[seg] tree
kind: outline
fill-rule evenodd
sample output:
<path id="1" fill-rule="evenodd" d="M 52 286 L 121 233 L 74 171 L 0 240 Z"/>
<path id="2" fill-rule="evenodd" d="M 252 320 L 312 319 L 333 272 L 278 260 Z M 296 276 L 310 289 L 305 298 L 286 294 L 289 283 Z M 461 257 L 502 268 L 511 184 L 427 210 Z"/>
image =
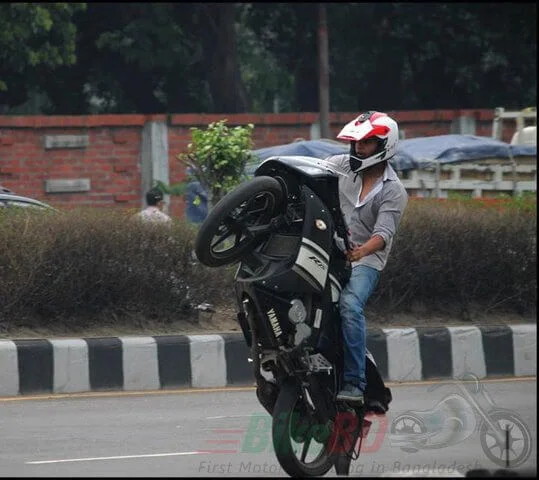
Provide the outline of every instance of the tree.
<path id="1" fill-rule="evenodd" d="M 170 100 L 167 89 L 170 84 L 183 95 L 173 97 L 183 104 L 189 103 L 189 82 L 197 83 L 195 78 L 190 79 L 190 65 L 199 57 L 196 45 L 187 36 L 181 23 L 175 19 L 180 15 L 175 5 L 170 3 L 154 4 L 134 3 L 90 3 L 84 16 L 77 19 L 80 32 L 78 47 L 80 62 L 76 65 L 61 71 L 60 78 L 45 77 L 44 81 L 47 85 L 47 91 L 54 100 L 55 109 L 49 113 L 78 113 L 70 109 L 70 99 L 55 86 L 71 83 L 78 98 L 83 98 L 87 110 L 96 113 L 155 113 L 167 111 Z"/>
<path id="2" fill-rule="evenodd" d="M 25 3 L 0 3 L 0 105 L 14 106 L 22 103 L 28 98 L 28 92 L 31 88 L 40 86 L 39 79 L 35 76 L 39 66 L 52 71 L 64 65 L 73 65 L 76 61 L 76 27 L 72 20 L 75 13 L 86 8 L 86 3 Z"/>
<path id="3" fill-rule="evenodd" d="M 246 112 L 250 110 L 250 103 L 245 91 L 238 62 L 235 24 L 237 4 L 233 3 L 201 3 L 199 7 L 200 11 L 195 18 L 196 30 L 203 46 L 202 63 L 206 72 L 206 76 L 213 100 L 212 112 L 217 113 L 231 113 Z"/>
<path id="4" fill-rule="evenodd" d="M 258 37 L 262 45 L 290 75 L 293 79 L 294 90 L 291 105 L 291 110 L 308 111 L 319 111 L 318 95 L 317 32 L 318 19 L 316 3 L 254 3 L 245 14 L 245 18 Z"/>
<path id="5" fill-rule="evenodd" d="M 238 20 L 236 26 L 238 54 L 238 60 L 244 86 L 251 103 L 250 112 L 257 113 L 291 111 L 294 103 L 294 95 L 295 83 L 293 74 L 284 67 L 275 56 L 263 43 L 251 27 L 248 21 L 251 9 L 255 6 L 251 3 L 239 4 Z"/>
<path id="6" fill-rule="evenodd" d="M 235 20 L 236 4 L 182 3 L 90 3 L 84 17 L 79 19 L 81 33 L 78 47 L 84 63 L 61 71 L 61 78 L 44 77 L 43 81 L 54 100 L 55 109 L 52 113 L 78 113 L 69 110 L 70 103 L 61 95 L 57 85 L 72 83 L 88 106 L 94 99 L 94 113 L 225 112 L 244 112 L 249 110 L 249 99 L 244 88 L 236 52 Z"/>
<path id="7" fill-rule="evenodd" d="M 226 119 L 217 122 L 213 122 L 204 130 L 195 127 L 191 128 L 192 142 L 188 144 L 188 153 L 180 153 L 177 158 L 192 172 L 190 176 L 199 181 L 202 187 L 208 194 L 208 208 L 211 209 L 222 197 L 245 179 L 245 167 L 248 162 L 254 160 L 252 152 L 252 133 L 255 125 L 249 124 L 245 126 L 228 127 Z M 158 182 L 158 186 L 167 194 L 184 194 L 186 183 L 184 182 L 171 186 Z"/>
<path id="8" fill-rule="evenodd" d="M 421 3 L 332 3 L 326 4 L 328 16 L 331 111 L 354 111 L 374 108 L 388 110 L 454 108 L 492 108 L 501 105 L 519 107 L 536 104 L 536 23 L 529 20 L 536 18 L 536 4 L 532 3 L 465 4 Z M 313 16 L 317 4 L 270 4 L 254 3 L 246 18 L 263 45 L 292 76 L 296 89 L 292 101 L 292 109 L 303 111 L 317 111 L 316 92 L 316 27 Z"/>
<path id="9" fill-rule="evenodd" d="M 373 108 L 393 110 L 452 108 L 493 108 L 500 105 L 518 107 L 536 104 L 536 23 L 529 20 L 536 17 L 536 3 L 459 4 L 458 8 L 451 4 L 435 3 L 365 3 L 359 4 L 328 4 L 328 27 L 331 37 L 330 48 L 332 109 L 338 111 Z"/>
<path id="10" fill-rule="evenodd" d="M 51 107 L 45 113 L 68 114 L 95 113 L 216 113 L 287 111 L 319 111 L 317 56 L 317 3 L 103 3 L 93 2 L 86 4 L 56 3 L 8 3 L 0 5 L 0 89 L 0 104 L 14 106 L 23 103 L 31 91 L 46 94 Z M 455 5 L 439 3 L 326 3 L 329 41 L 330 111 L 354 111 L 373 108 L 388 110 L 454 108 L 517 108 L 536 104 L 536 23 L 536 3 L 471 3 Z"/>

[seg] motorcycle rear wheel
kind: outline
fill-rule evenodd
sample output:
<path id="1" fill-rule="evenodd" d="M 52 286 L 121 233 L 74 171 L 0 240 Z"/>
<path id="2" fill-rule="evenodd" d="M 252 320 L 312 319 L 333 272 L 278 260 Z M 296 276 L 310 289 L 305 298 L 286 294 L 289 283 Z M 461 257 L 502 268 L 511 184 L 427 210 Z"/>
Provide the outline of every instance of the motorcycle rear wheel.
<path id="1" fill-rule="evenodd" d="M 199 229 L 195 242 L 195 253 L 199 261 L 203 264 L 210 267 L 217 267 L 237 262 L 247 253 L 251 251 L 267 237 L 264 227 L 268 226 L 270 222 L 282 209 L 284 197 L 283 190 L 279 181 L 272 177 L 266 176 L 260 176 L 251 179 L 241 184 L 234 190 L 230 192 L 215 205 Z"/>
<path id="2" fill-rule="evenodd" d="M 283 383 L 273 410 L 272 440 L 276 456 L 282 468 L 292 477 L 311 477 L 325 475 L 333 466 L 334 458 L 331 452 L 330 435 L 322 444 L 315 439 L 314 429 L 322 427 L 313 423 L 306 411 L 299 386 L 295 381 Z M 297 453 L 301 453 L 301 458 L 296 457 Z M 308 454 L 313 458 L 307 459 Z M 313 445 L 314 440 L 318 445 Z"/>

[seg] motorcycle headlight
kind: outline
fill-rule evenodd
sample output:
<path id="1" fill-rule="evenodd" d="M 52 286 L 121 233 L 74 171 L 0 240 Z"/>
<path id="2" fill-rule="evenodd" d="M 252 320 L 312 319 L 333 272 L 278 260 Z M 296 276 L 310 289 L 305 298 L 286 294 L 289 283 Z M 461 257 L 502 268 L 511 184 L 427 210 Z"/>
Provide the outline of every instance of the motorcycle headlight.
<path id="1" fill-rule="evenodd" d="M 302 323 L 306 320 L 307 314 L 305 307 L 303 303 L 300 299 L 293 299 L 291 302 L 291 306 L 288 312 L 288 317 L 292 323 L 297 324 Z"/>

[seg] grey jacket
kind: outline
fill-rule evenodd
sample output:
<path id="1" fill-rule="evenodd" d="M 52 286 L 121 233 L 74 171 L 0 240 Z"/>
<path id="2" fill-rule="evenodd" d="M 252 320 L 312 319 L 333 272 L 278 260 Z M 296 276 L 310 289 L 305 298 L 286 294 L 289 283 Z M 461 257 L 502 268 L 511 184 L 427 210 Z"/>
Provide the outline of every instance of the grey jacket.
<path id="1" fill-rule="evenodd" d="M 380 271 L 384 269 L 393 243 L 393 239 L 399 225 L 409 197 L 404 187 L 393 168 L 388 163 L 382 179 L 378 182 L 364 199 L 360 203 L 359 198 L 362 186 L 362 175 L 351 172 L 349 164 L 349 154 L 330 156 L 326 160 L 334 163 L 338 170 L 347 175 L 339 176 L 339 188 L 341 209 L 349 229 L 351 243 L 357 245 L 365 244 L 374 234 L 381 236 L 385 242 L 384 248 L 353 263 L 352 266 L 365 265 L 376 269 Z"/>

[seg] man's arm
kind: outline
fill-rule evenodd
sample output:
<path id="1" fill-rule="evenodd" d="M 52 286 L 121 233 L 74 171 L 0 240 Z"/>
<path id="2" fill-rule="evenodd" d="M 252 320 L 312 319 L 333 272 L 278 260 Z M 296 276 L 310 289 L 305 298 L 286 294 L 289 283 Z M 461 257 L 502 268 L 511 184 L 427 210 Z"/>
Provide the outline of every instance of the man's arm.
<path id="1" fill-rule="evenodd" d="M 370 255 L 375 252 L 384 248 L 385 248 L 385 241 L 380 235 L 374 234 L 368 241 L 363 244 L 359 246 L 354 247 L 347 252 L 347 256 L 350 262 L 358 261 L 363 257 Z"/>

